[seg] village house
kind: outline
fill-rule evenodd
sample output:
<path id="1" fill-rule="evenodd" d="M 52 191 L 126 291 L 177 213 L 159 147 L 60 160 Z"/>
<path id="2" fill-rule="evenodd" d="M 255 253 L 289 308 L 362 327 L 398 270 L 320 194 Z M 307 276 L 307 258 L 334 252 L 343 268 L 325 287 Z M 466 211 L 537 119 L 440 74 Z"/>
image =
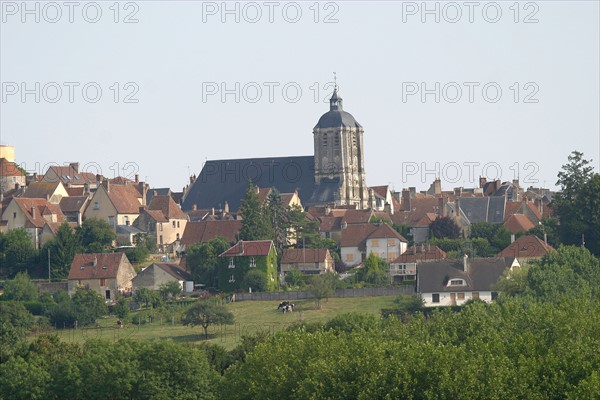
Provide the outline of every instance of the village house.
<path id="1" fill-rule="evenodd" d="M 105 221 L 116 230 L 116 225 L 131 225 L 138 218 L 140 211 L 140 207 L 145 206 L 145 201 L 146 185 L 140 181 L 138 184 L 113 184 L 106 180 L 100 183 L 84 213 L 84 219 L 91 219 L 93 218 Z"/>
<path id="2" fill-rule="evenodd" d="M 60 182 L 33 182 L 28 185 L 23 194 L 22 197 L 27 198 L 38 198 L 46 200 L 53 204 L 59 204 L 62 199 L 68 197 L 69 195 L 64 185 Z"/>
<path id="3" fill-rule="evenodd" d="M 50 166 L 42 177 L 41 182 L 54 183 L 61 182 L 66 187 L 83 187 L 87 184 L 89 188 L 93 189 L 97 187 L 97 183 L 96 174 L 93 173 L 80 171 L 80 162 L 73 162 L 68 165 L 62 166 Z"/>
<path id="4" fill-rule="evenodd" d="M 77 227 L 77 223 L 64 221 L 62 222 L 46 222 L 43 227 L 40 236 L 40 247 L 42 247 L 48 242 L 52 240 L 56 237 L 58 230 L 63 223 L 67 223 L 73 230 Z"/>
<path id="5" fill-rule="evenodd" d="M 138 219 L 134 222 L 134 226 L 150 235 L 160 250 L 164 251 L 166 246 L 180 240 L 184 234 L 188 221 L 188 217 L 174 201 L 172 197 L 168 195 L 161 195 L 153 194 L 150 202 L 147 207 L 142 210 Z"/>
<path id="6" fill-rule="evenodd" d="M 21 168 L 18 167 L 14 162 L 10 161 L 5 158 L 0 158 L 0 193 L 6 192 L 16 187 L 17 185 L 21 187 L 26 185 L 26 175 Z"/>
<path id="7" fill-rule="evenodd" d="M 280 265 L 281 277 L 283 283 L 286 274 L 293 270 L 298 270 L 305 274 L 323 274 L 329 272 L 334 272 L 334 261 L 328 249 L 300 248 L 301 249 L 292 248 L 284 250 Z"/>
<path id="8" fill-rule="evenodd" d="M 401 235 L 387 224 L 352 224 L 345 227 L 342 231 L 340 246 L 341 260 L 346 267 L 353 267 L 359 265 L 372 253 L 388 261 L 394 260 L 407 249 L 408 241 Z"/>
<path id="9" fill-rule="evenodd" d="M 68 278 L 68 290 L 70 295 L 74 294 L 77 288 L 93 290 L 97 292 L 108 301 L 112 301 L 116 300 L 117 296 L 131 293 L 132 289 L 132 280 L 136 275 L 135 270 L 124 253 L 93 253 L 91 254 L 77 254 L 74 258 L 70 270 Z"/>
<path id="10" fill-rule="evenodd" d="M 267 240 L 259 241 L 240 241 L 218 256 L 227 261 L 219 267 L 218 276 L 218 289 L 228 292 L 238 289 L 247 290 L 256 290 L 256 288 L 246 287 L 245 277 L 248 272 L 254 270 L 263 271 L 266 280 L 265 285 L 267 291 L 273 291 L 278 289 L 279 285 L 277 278 L 277 255 L 273 241 Z"/>
<path id="11" fill-rule="evenodd" d="M 63 197 L 60 201 L 59 206 L 65 217 L 68 222 L 74 222 L 79 226 L 82 224 L 85 211 L 90 201 L 90 197 L 86 196 L 70 196 L 68 197 Z"/>
<path id="12" fill-rule="evenodd" d="M 412 281 L 416 280 L 417 270 L 417 264 L 426 262 L 443 260 L 447 258 L 447 254 L 437 246 L 425 245 L 420 245 L 407 248 L 407 251 L 402 254 L 390 263 L 389 269 L 391 280 L 392 282 L 399 283 L 405 281 Z"/>
<path id="13" fill-rule="evenodd" d="M 238 236 L 242 226 L 242 220 L 225 220 L 223 221 L 204 221 L 188 222 L 181 238 L 181 250 L 184 251 L 191 245 L 199 243 L 206 243 L 217 237 L 222 237 L 228 242 L 232 244 L 238 240 Z"/>
<path id="14" fill-rule="evenodd" d="M 30 234 L 34 247 L 38 249 L 42 247 L 42 240 L 41 236 L 45 223 L 60 223 L 66 220 L 58 205 L 49 203 L 46 199 L 38 198 L 30 198 L 14 197 L 3 211 L 1 220 L 5 221 L 5 229 L 10 230 L 18 228 L 23 228 Z"/>
<path id="15" fill-rule="evenodd" d="M 153 263 L 146 267 L 132 280 L 133 289 L 134 293 L 138 288 L 145 288 L 157 290 L 163 285 L 172 282 L 177 282 L 181 287 L 182 291 L 190 292 L 193 291 L 193 283 L 191 279 L 191 275 L 186 271 L 180 268 L 177 264 L 161 262 L 162 263 Z"/>
<path id="16" fill-rule="evenodd" d="M 513 242 L 498 254 L 498 257 L 516 257 L 521 265 L 529 261 L 540 259 L 548 253 L 555 250 L 552 247 L 535 235 L 523 235 Z"/>
<path id="17" fill-rule="evenodd" d="M 515 257 L 481 258 L 470 259 L 465 255 L 462 260 L 441 260 L 417 264 L 417 291 L 423 300 L 426 307 L 449 306 L 461 305 L 472 299 L 479 299 L 488 303 L 494 300 L 497 296 L 494 286 L 506 270 L 521 266 Z"/>

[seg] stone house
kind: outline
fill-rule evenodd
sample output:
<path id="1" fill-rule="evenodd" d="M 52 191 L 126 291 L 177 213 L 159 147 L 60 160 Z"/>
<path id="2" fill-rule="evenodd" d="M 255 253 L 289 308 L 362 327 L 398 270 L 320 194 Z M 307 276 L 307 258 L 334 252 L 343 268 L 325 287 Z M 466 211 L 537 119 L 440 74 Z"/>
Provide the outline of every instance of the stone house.
<path id="1" fill-rule="evenodd" d="M 322 249 L 306 248 L 296 249 L 288 248 L 290 249 L 285 249 L 281 260 L 280 267 L 282 282 L 287 273 L 295 269 L 296 269 L 305 274 L 322 274 L 334 271 L 334 261 L 328 249 Z"/>
<path id="2" fill-rule="evenodd" d="M 262 240 L 258 241 L 240 241 L 230 248 L 218 256 L 224 261 L 218 268 L 218 289 L 229 292 L 239 289 L 246 290 L 252 290 L 252 288 L 245 287 L 245 277 L 248 272 L 255 269 L 263 272 L 266 280 L 265 285 L 267 291 L 273 291 L 278 289 L 279 285 L 277 277 L 277 256 L 273 241 L 267 240 Z"/>
<path id="3" fill-rule="evenodd" d="M 149 234 L 153 239 L 160 250 L 164 251 L 164 247 L 182 239 L 189 218 L 174 201 L 170 195 L 157 195 L 155 194 L 146 208 L 141 211 L 139 217 L 134 223 L 135 227 Z"/>
<path id="4" fill-rule="evenodd" d="M 42 240 L 41 236 L 45 223 L 60 223 L 66 220 L 58 205 L 49 203 L 46 199 L 38 198 L 28 198 L 14 197 L 10 202 L 2 214 L 2 220 L 5 221 L 7 231 L 12 229 L 23 228 L 30 234 L 34 247 L 38 249 L 42 247 Z"/>
<path id="5" fill-rule="evenodd" d="M 0 193 L 6 192 L 18 186 L 22 187 L 26 185 L 26 175 L 14 162 L 10 161 L 5 158 L 0 158 Z"/>
<path id="6" fill-rule="evenodd" d="M 93 253 L 91 254 L 76 254 L 72 263 L 68 279 L 68 291 L 70 295 L 74 294 L 77 288 L 83 288 L 93 290 L 97 292 L 108 301 L 115 301 L 117 296 L 131 293 L 132 289 L 132 279 L 136 276 L 136 272 L 124 253 Z"/>
<path id="7" fill-rule="evenodd" d="M 548 253 L 555 250 L 554 248 L 536 236 L 534 235 L 525 235 L 520 237 L 508 246 L 497 255 L 499 257 L 514 257 L 518 259 L 519 263 L 523 264 L 529 261 L 540 259 Z"/>
<path id="8" fill-rule="evenodd" d="M 108 181 L 103 181 L 98 187 L 84 213 L 84 219 L 89 219 L 94 218 L 108 222 L 114 229 L 118 225 L 131 225 L 138 218 L 140 211 L 140 207 L 145 205 L 144 186 L 143 182 L 138 185 L 127 184 L 123 185 L 119 184 L 113 184 Z"/>
<path id="9" fill-rule="evenodd" d="M 133 291 L 134 291 L 140 288 L 146 288 L 155 290 L 159 289 L 161 285 L 172 282 L 178 282 L 184 292 L 186 288 L 184 283 L 191 282 L 191 275 L 186 271 L 180 268 L 177 264 L 171 263 L 160 263 L 153 263 L 138 273 L 136 277 L 132 279 Z"/>

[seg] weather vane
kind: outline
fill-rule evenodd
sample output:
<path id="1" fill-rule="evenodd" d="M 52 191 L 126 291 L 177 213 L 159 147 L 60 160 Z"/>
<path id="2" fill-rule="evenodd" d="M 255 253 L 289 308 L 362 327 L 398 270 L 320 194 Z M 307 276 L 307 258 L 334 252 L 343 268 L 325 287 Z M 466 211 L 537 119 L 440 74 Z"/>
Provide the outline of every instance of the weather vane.
<path id="1" fill-rule="evenodd" d="M 334 75 L 334 89 L 337 90 L 337 78 L 335 70 L 333 73 Z"/>

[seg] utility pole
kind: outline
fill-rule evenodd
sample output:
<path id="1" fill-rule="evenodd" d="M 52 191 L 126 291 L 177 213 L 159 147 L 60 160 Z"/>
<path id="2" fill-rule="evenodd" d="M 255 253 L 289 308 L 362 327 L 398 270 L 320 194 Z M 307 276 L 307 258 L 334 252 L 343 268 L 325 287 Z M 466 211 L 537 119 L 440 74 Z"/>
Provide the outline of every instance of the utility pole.
<path id="1" fill-rule="evenodd" d="M 48 281 L 50 284 L 51 280 L 51 271 L 50 254 L 50 248 L 48 248 Z"/>

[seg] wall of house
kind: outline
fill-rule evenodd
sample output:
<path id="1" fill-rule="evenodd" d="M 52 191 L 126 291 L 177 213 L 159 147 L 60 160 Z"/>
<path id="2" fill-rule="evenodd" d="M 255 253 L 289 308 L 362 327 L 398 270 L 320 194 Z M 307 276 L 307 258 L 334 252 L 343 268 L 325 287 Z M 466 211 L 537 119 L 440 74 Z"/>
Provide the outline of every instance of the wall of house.
<path id="1" fill-rule="evenodd" d="M 11 201 L 7 207 L 2 214 L 2 219 L 7 221 L 7 230 L 9 230 L 17 228 L 24 227 L 27 220 L 27 218 L 23 212 L 18 206 L 15 201 Z"/>
<path id="2" fill-rule="evenodd" d="M 17 182 L 23 188 L 26 184 L 26 177 L 24 176 L 0 176 L 0 192 L 6 192 L 6 191 L 14 189 Z"/>
<path id="3" fill-rule="evenodd" d="M 113 278 L 105 278 L 105 284 L 101 286 L 101 279 L 68 280 L 68 291 L 71 296 L 74 294 L 77 288 L 84 288 L 96 291 L 98 293 L 103 297 L 101 298 L 107 299 L 106 291 L 110 289 L 109 300 L 115 300 L 118 293 L 118 289 L 117 280 Z"/>
<path id="4" fill-rule="evenodd" d="M 129 261 L 125 256 L 117 272 L 117 290 L 125 292 L 123 293 L 128 293 L 132 291 L 132 279 L 137 275 L 133 267 Z"/>
<path id="5" fill-rule="evenodd" d="M 156 244 L 159 245 L 161 244 L 160 238 L 162 235 L 162 244 L 166 245 L 174 242 L 182 237 L 184 232 L 187 221 L 185 220 L 176 220 L 172 219 L 168 221 L 170 222 L 158 223 L 156 225 Z M 173 222 L 175 222 L 175 227 L 173 227 Z M 160 226 L 162 223 L 162 231 Z"/>
<path id="6" fill-rule="evenodd" d="M 159 289 L 161 285 L 174 281 L 178 281 L 184 291 L 184 282 L 177 279 L 160 268 L 153 264 L 133 278 L 132 282 L 133 290 L 134 291 L 140 288 L 147 288 L 157 290 Z"/>
<path id="7" fill-rule="evenodd" d="M 385 260 L 390 261 L 394 260 L 400 255 L 406 251 L 407 243 L 402 242 L 398 239 L 394 238 L 387 239 L 383 238 L 381 239 L 368 239 L 366 243 L 367 247 L 367 254 L 373 253 L 378 256 Z"/>
<path id="8" fill-rule="evenodd" d="M 297 269 L 303 272 L 308 271 L 308 273 L 314 272 L 323 273 L 333 270 L 333 262 L 330 256 L 325 262 L 317 263 L 305 263 L 301 262 L 297 263 L 281 264 L 280 268 L 282 273 L 284 274 L 292 270 Z"/>
<path id="9" fill-rule="evenodd" d="M 113 216 L 116 220 L 117 213 L 116 209 L 109 198 L 103 186 L 100 185 L 91 200 L 84 214 L 84 219 L 89 219 L 94 218 L 108 222 L 109 220 L 109 216 Z"/>
<path id="10" fill-rule="evenodd" d="M 229 264 L 231 257 L 223 257 L 222 264 L 218 266 L 218 286 L 220 290 L 227 292 L 232 292 L 236 290 L 249 291 L 249 288 L 244 285 L 244 278 L 249 271 L 255 268 L 264 271 L 267 279 L 266 286 L 268 291 L 274 291 L 279 288 L 279 284 L 277 272 L 277 258 L 274 250 L 267 256 L 259 256 L 255 257 L 256 267 L 250 267 L 251 257 L 246 256 L 242 257 L 233 257 L 235 268 L 229 268 Z M 233 276 L 234 282 L 229 282 Z"/>
<path id="11" fill-rule="evenodd" d="M 425 307 L 437 307 L 441 306 L 462 305 L 467 301 L 473 299 L 473 291 L 459 291 L 455 292 L 439 292 L 439 302 L 435 303 L 431 300 L 434 293 L 422 293 L 421 296 L 424 300 Z M 492 291 L 479 291 L 479 299 L 489 304 L 492 300 Z M 455 303 L 453 305 L 451 297 L 451 293 L 455 293 L 456 299 Z M 458 299 L 459 292 L 460 293 L 464 294 L 464 299 Z"/>
<path id="12" fill-rule="evenodd" d="M 346 266 L 350 267 L 355 266 L 361 263 L 362 261 L 361 257 L 361 253 L 358 247 L 342 247 L 340 250 L 341 260 Z"/>
<path id="13" fill-rule="evenodd" d="M 47 225 L 45 225 L 41 232 L 40 239 L 40 246 L 42 247 L 49 241 L 53 239 L 55 235 L 54 234 Z"/>

